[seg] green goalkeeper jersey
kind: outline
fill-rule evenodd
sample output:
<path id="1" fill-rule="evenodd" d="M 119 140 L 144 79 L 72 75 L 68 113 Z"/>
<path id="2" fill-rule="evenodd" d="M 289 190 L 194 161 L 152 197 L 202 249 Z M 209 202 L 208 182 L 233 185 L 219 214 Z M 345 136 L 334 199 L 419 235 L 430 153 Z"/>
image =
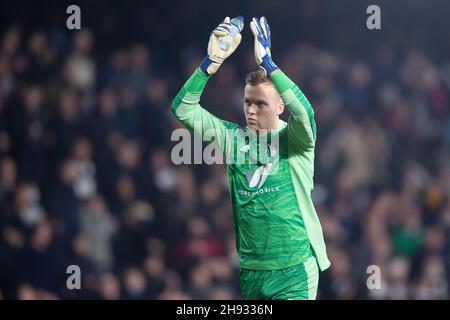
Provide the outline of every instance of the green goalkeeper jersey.
<path id="1" fill-rule="evenodd" d="M 209 130 L 214 130 L 215 145 L 222 151 L 227 163 L 230 189 L 235 226 L 236 245 L 240 261 L 241 268 L 256 270 L 273 270 L 287 268 L 302 263 L 312 256 L 316 258 L 320 269 L 325 270 L 330 264 L 327 255 L 321 226 L 312 202 L 311 193 L 313 189 L 314 155 L 316 132 L 313 109 L 301 90 L 281 71 L 272 75 L 271 79 L 291 114 L 288 123 L 281 120 L 275 131 L 263 138 L 255 137 L 249 134 L 250 130 L 217 118 L 199 105 L 200 97 L 209 77 L 197 68 L 172 102 L 172 111 L 185 127 L 203 136 Z M 266 150 L 260 145 L 267 145 Z"/>

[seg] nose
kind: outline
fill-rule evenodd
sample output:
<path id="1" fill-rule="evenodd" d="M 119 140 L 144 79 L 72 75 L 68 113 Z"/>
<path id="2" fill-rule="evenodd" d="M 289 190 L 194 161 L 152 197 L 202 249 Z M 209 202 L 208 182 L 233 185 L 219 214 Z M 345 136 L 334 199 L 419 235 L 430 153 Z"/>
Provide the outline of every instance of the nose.
<path id="1" fill-rule="evenodd" d="M 256 106 L 255 108 L 254 104 L 250 105 L 247 109 L 247 113 L 250 115 L 251 114 L 255 114 Z"/>

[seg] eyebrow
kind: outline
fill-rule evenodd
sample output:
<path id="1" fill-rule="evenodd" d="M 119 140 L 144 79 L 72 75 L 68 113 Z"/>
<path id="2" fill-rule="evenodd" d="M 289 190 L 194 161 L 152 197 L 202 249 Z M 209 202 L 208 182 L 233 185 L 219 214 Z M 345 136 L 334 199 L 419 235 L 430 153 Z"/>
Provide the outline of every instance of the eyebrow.
<path id="1" fill-rule="evenodd" d="M 255 104 L 266 104 L 266 105 L 268 104 L 266 100 L 254 100 L 250 98 L 244 98 L 244 101 L 247 102 L 255 102 Z"/>

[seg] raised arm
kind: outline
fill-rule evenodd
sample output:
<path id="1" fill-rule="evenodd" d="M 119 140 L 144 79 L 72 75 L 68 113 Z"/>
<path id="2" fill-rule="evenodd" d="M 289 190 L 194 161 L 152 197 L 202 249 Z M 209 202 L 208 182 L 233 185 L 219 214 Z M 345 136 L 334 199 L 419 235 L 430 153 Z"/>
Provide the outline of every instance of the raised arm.
<path id="1" fill-rule="evenodd" d="M 186 82 L 172 102 L 171 107 L 174 114 L 183 125 L 190 130 L 198 134 L 204 135 L 207 130 L 212 129 L 216 130 L 215 136 L 218 138 L 216 142 L 220 149 L 224 151 L 227 144 L 227 129 L 233 127 L 233 125 L 216 117 L 202 107 L 199 103 L 201 95 L 209 78 L 218 70 L 223 61 L 233 53 L 241 41 L 241 34 L 238 33 L 232 36 L 231 42 L 229 48 L 225 50 L 219 46 L 219 41 L 232 34 L 231 32 L 232 28 L 229 17 L 226 17 L 224 21 L 215 28 L 211 34 L 208 45 L 207 55 L 201 64 Z"/>
<path id="2" fill-rule="evenodd" d="M 264 16 L 259 19 L 253 18 L 250 24 L 255 39 L 254 46 L 255 58 L 258 65 L 272 81 L 280 94 L 291 115 L 286 129 L 289 143 L 294 152 L 300 152 L 314 148 L 316 136 L 316 127 L 314 117 L 314 110 L 306 97 L 296 84 L 283 73 L 276 65 L 273 61 L 271 55 L 271 46 L 270 29 Z"/>
<path id="3" fill-rule="evenodd" d="M 287 133 L 290 146 L 294 148 L 294 150 L 299 152 L 314 148 L 316 137 L 316 126 L 314 118 L 314 111 L 310 103 L 306 97 L 296 84 L 281 71 L 277 71 L 271 74 L 271 79 L 281 96 L 291 115 L 288 121 L 287 129 Z"/>

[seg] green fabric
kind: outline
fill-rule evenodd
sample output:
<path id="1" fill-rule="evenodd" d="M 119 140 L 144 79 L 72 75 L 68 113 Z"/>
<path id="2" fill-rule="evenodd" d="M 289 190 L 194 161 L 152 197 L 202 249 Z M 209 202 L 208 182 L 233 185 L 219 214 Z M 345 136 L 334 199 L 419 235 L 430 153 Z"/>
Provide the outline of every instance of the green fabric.
<path id="1" fill-rule="evenodd" d="M 295 266 L 283 269 L 266 271 L 257 270 L 241 269 L 240 276 L 240 283 L 242 298 L 245 300 L 315 300 L 318 286 L 318 267 L 315 258 L 310 258 L 304 262 Z"/>
<path id="2" fill-rule="evenodd" d="M 294 117 L 299 117 L 303 116 L 304 112 L 306 111 L 310 125 L 314 141 L 316 137 L 316 125 L 314 119 L 314 111 L 310 103 L 304 94 L 295 83 L 286 76 L 283 72 L 280 71 L 271 76 L 271 79 L 277 89 L 282 96 L 288 92 L 291 91 L 295 94 L 295 99 L 292 98 L 287 101 L 283 99 L 289 110 Z"/>
<path id="3" fill-rule="evenodd" d="M 422 229 L 406 230 L 405 228 L 395 229 L 392 234 L 393 242 L 394 252 L 399 255 L 405 255 L 410 257 L 414 255 L 419 250 L 423 243 L 423 239 L 424 237 Z"/>
<path id="4" fill-rule="evenodd" d="M 270 173 L 262 185 L 250 186 L 249 177 L 253 177 L 260 166 L 256 164 L 247 163 L 243 164 L 232 164 L 228 166 L 228 173 L 230 190 L 234 211 L 237 234 L 236 240 L 242 268 L 259 270 L 271 270 L 284 268 L 297 265 L 311 256 L 310 245 L 304 222 L 297 199 L 289 165 L 289 146 L 285 122 L 280 121 L 278 129 L 278 138 L 279 144 L 277 148 L 278 157 L 274 159 Z M 250 155 L 256 148 L 250 142 Z"/>
<path id="5" fill-rule="evenodd" d="M 172 102 L 172 111 L 178 119 L 184 126 L 198 135 L 203 136 L 207 130 L 215 130 L 215 136 L 221 138 L 215 141 L 216 144 L 223 153 L 228 152 L 227 147 L 232 147 L 232 140 L 229 141 L 229 134 L 237 125 L 222 120 L 213 115 L 199 105 L 199 102 L 202 91 L 207 81 L 210 77 L 198 69 L 197 69 L 187 81 L 175 98 Z"/>
<path id="6" fill-rule="evenodd" d="M 278 72 L 272 78 L 278 89 L 286 89 L 279 93 L 292 115 L 287 123 L 280 120 L 276 132 L 268 137 L 267 144 L 273 141 L 278 142 L 273 148 L 275 155 L 269 164 L 261 158 L 266 154 L 258 149 L 257 140 L 248 137 L 249 130 L 219 119 L 199 105 L 201 92 L 190 89 L 204 88 L 206 76 L 197 70 L 180 92 L 181 97 L 175 99 L 173 105 L 179 104 L 174 110 L 176 117 L 188 128 L 200 135 L 212 128 L 217 134 L 216 143 L 227 159 L 229 181 L 235 227 L 236 246 L 242 268 L 257 270 L 272 270 L 288 268 L 302 263 L 314 255 L 322 271 L 330 265 L 327 255 L 321 226 L 311 198 L 313 187 L 315 138 L 315 126 L 310 118 L 313 113 L 307 110 L 310 105 L 294 83 L 282 73 Z M 236 160 L 238 155 L 242 162 L 230 163 L 229 159 Z M 191 83 L 197 76 L 201 83 L 197 85 Z"/>
<path id="7" fill-rule="evenodd" d="M 296 85 L 295 84 L 295 83 L 285 75 L 282 71 L 278 71 L 271 75 L 270 79 L 272 81 L 279 92 L 282 93 Z"/>
<path id="8" fill-rule="evenodd" d="M 206 84 L 210 77 L 211 76 L 206 74 L 201 71 L 198 67 L 195 71 L 187 81 L 175 98 L 172 103 L 172 110 L 174 113 L 182 102 L 183 99 L 187 93 L 200 94 L 203 90 Z"/>

